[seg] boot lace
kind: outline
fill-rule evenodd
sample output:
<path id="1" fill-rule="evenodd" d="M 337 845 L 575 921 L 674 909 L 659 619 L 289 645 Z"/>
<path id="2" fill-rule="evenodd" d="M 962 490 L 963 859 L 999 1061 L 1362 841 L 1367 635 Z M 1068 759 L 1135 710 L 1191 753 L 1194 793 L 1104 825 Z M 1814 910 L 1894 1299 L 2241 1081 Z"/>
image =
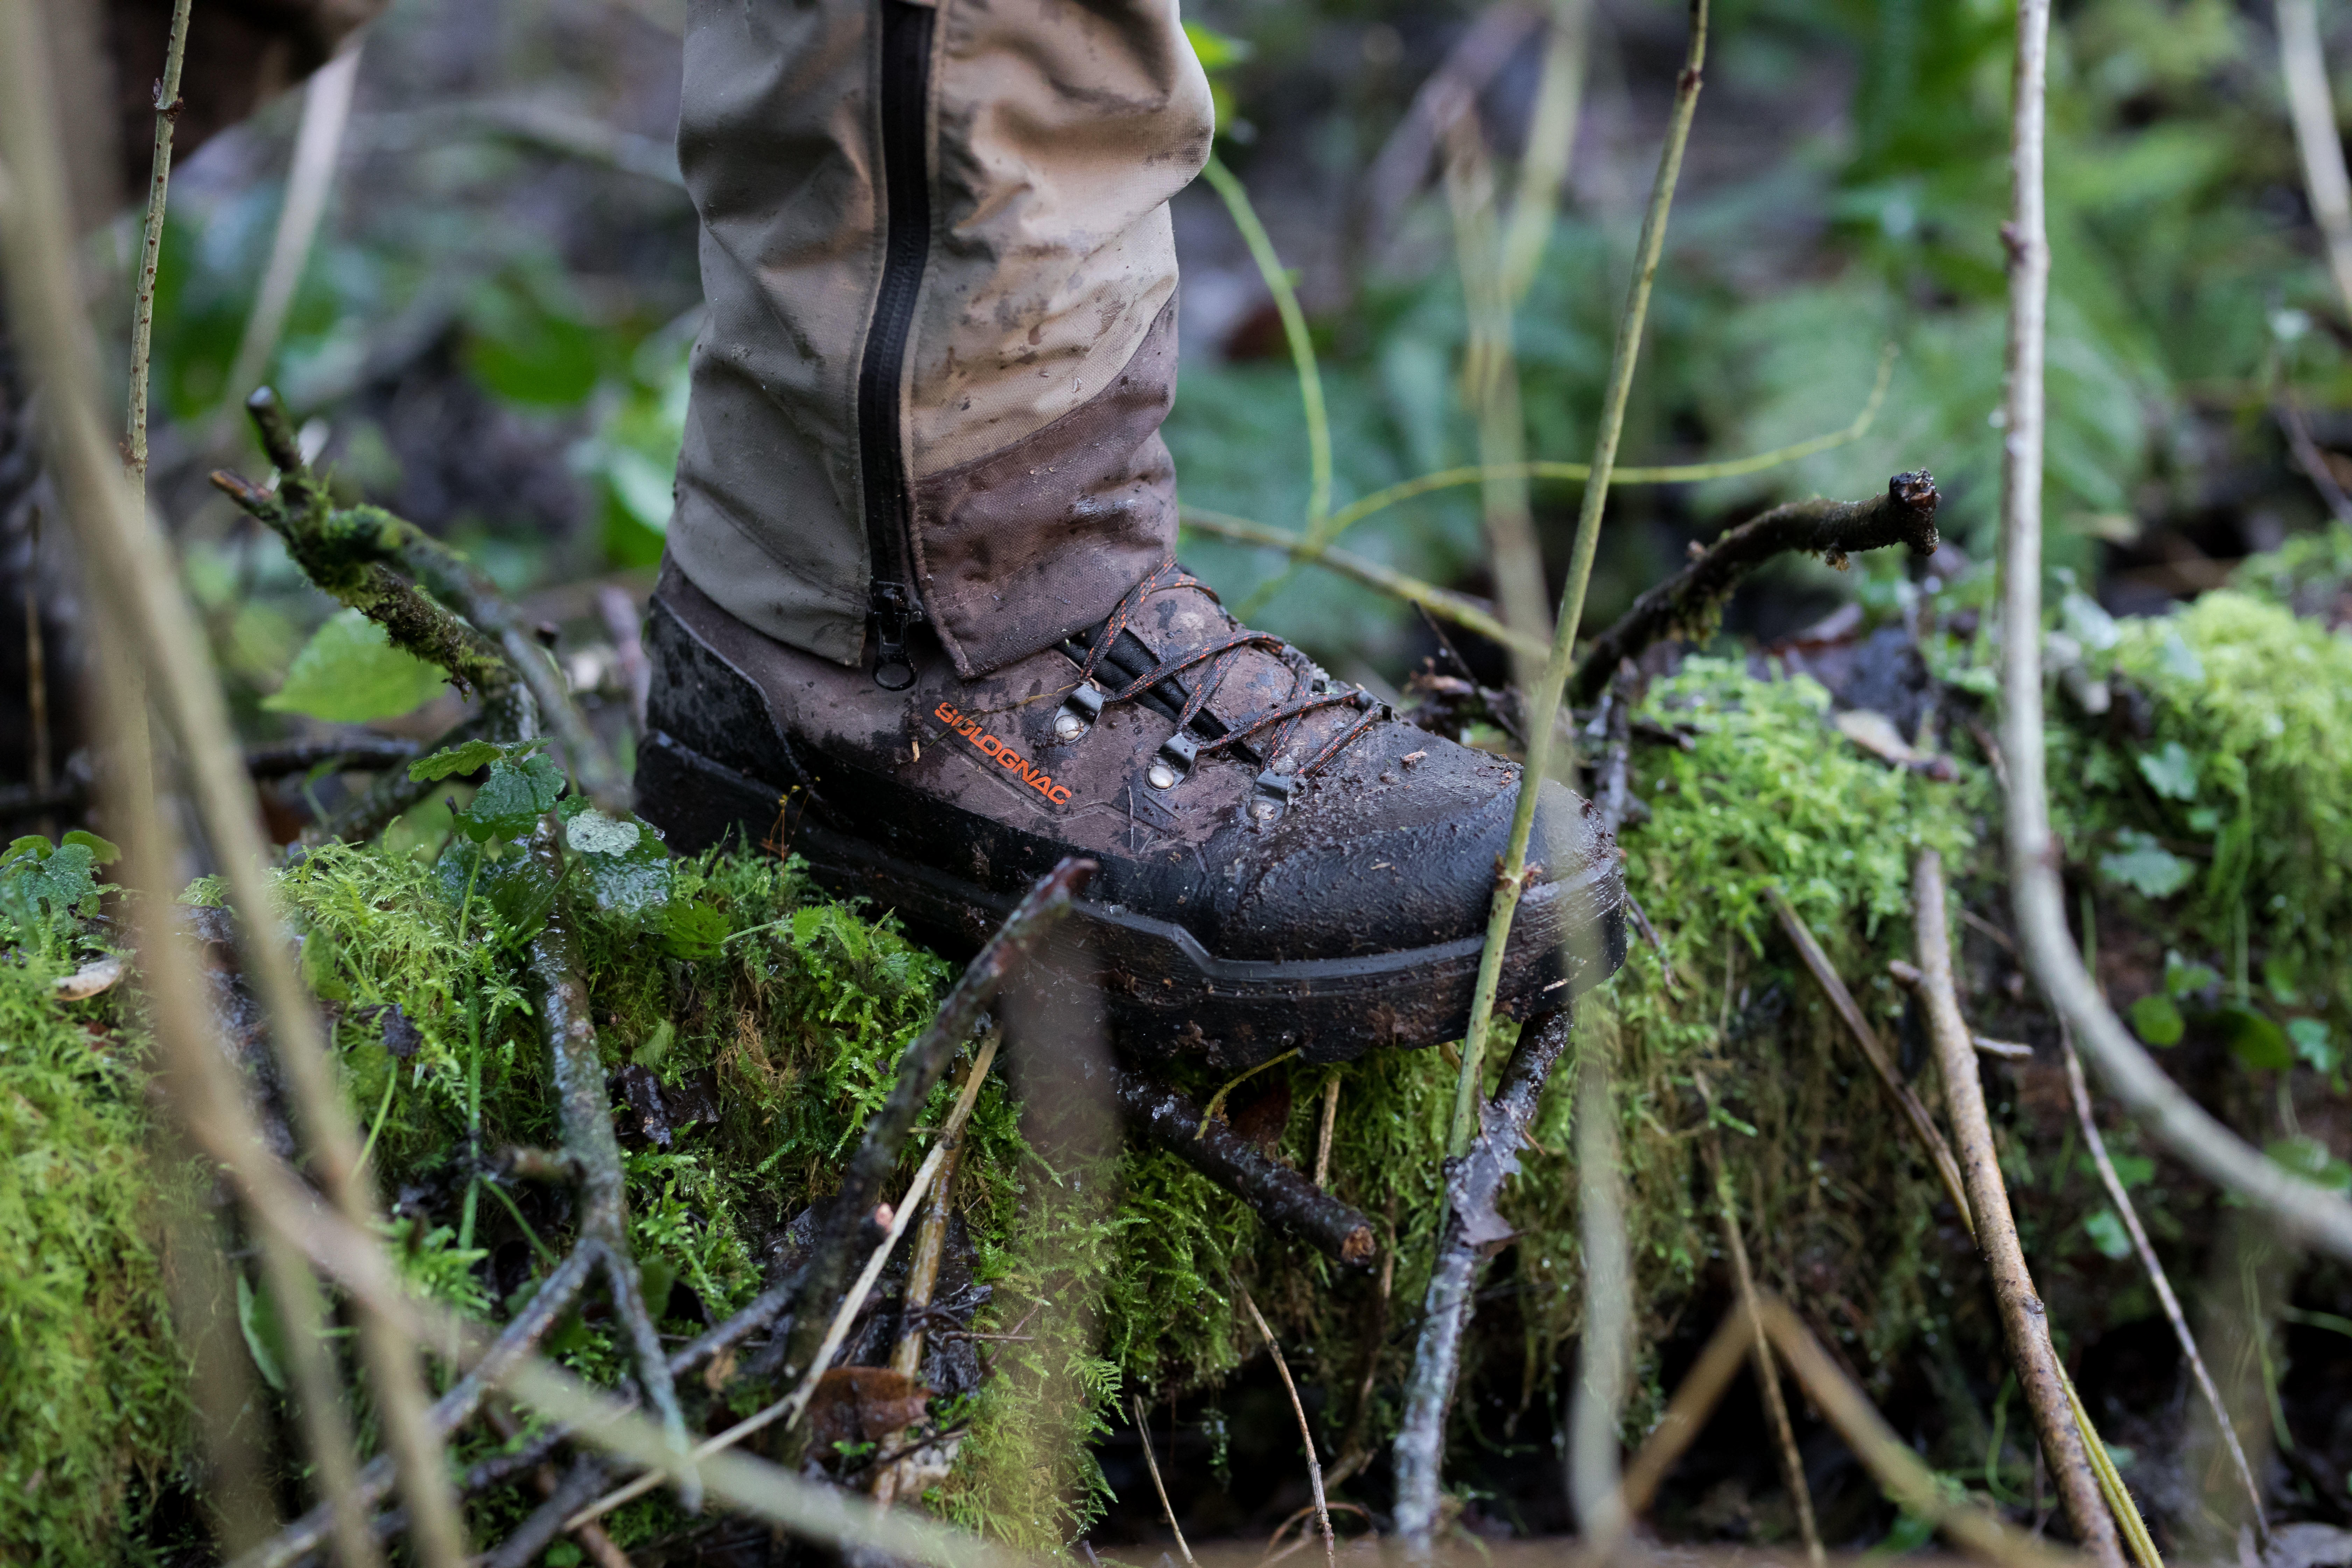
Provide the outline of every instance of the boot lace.
<path id="1" fill-rule="evenodd" d="M 1179 713 L 1174 740 L 1188 740 L 1191 725 L 1211 703 L 1244 650 L 1255 648 L 1272 653 L 1294 673 L 1291 696 L 1231 726 L 1221 735 L 1184 749 L 1187 759 L 1240 747 L 1271 732 L 1271 742 L 1256 749 L 1268 765 L 1260 784 L 1285 778 L 1274 766 L 1308 715 L 1328 708 L 1356 710 L 1357 718 L 1333 734 L 1287 778 L 1294 781 L 1314 775 L 1381 720 L 1382 703 L 1360 688 L 1336 689 L 1303 653 L 1271 633 L 1242 628 L 1226 637 L 1161 658 L 1154 667 L 1103 698 L 1106 704 L 1133 700 L 1177 674 L 1202 669 Z M 1097 633 L 1081 666 L 1077 688 L 1084 688 L 1121 634 L 1155 593 L 1193 587 L 1217 600 L 1213 590 L 1171 561 L 1163 563 L 1118 601 Z"/>

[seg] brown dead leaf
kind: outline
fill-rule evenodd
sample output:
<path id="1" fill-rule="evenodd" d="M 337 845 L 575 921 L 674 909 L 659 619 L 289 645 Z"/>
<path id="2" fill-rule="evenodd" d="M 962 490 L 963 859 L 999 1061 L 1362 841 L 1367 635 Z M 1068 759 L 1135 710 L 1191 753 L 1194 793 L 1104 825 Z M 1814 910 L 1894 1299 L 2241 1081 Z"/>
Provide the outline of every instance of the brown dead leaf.
<path id="1" fill-rule="evenodd" d="M 819 1382 L 807 1411 L 814 1443 L 818 1451 L 829 1451 L 839 1443 L 879 1442 L 924 1418 L 928 1410 L 929 1390 L 919 1381 L 887 1368 L 842 1367 L 827 1371 Z"/>

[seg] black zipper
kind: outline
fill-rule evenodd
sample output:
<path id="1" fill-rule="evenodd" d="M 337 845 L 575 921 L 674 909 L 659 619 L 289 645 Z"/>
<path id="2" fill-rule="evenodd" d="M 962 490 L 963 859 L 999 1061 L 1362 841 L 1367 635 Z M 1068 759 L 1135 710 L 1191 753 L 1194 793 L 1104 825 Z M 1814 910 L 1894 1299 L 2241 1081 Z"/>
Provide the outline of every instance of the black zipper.
<path id="1" fill-rule="evenodd" d="M 906 354 L 929 247 L 930 222 L 928 175 L 928 93 L 934 9 L 899 0 L 882 0 L 879 116 L 885 257 L 861 366 L 857 399 L 863 498 L 870 558 L 869 607 L 879 645 L 874 679 L 887 690 L 910 687 L 916 675 L 904 648 L 907 630 L 924 617 L 911 562 L 911 488 L 905 466 L 899 416 Z"/>

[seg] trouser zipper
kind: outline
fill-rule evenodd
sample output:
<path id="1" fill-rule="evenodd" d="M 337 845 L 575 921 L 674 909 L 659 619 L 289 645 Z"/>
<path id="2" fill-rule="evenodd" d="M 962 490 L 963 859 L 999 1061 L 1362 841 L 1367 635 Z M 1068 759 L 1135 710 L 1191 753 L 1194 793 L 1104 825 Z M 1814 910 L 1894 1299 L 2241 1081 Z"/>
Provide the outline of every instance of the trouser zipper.
<path id="1" fill-rule="evenodd" d="M 912 500 L 900 429 L 900 405 L 906 355 L 929 246 L 930 224 L 927 137 L 928 94 L 934 10 L 902 0 L 879 0 L 882 16 L 879 113 L 885 256 L 860 370 L 857 400 L 863 498 L 870 559 L 869 607 L 877 635 L 876 682 L 889 690 L 905 689 L 916 677 L 904 644 L 908 629 L 925 618 L 911 564 Z"/>

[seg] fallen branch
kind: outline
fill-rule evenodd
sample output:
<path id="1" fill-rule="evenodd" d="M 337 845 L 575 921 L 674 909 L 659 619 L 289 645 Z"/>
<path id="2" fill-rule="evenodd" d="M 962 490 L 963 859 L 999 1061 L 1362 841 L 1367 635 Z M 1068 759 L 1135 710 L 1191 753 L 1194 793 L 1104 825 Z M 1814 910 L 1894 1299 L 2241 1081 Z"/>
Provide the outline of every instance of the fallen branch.
<path id="1" fill-rule="evenodd" d="M 1327 1568 L 1336 1564 L 1336 1545 L 1325 1494 L 1324 1479 L 1307 1418 L 1289 1369 L 1268 1324 L 1246 1290 L 1236 1286 L 1236 1294 L 1263 1337 L 1293 1407 L 1301 1434 L 1308 1472 L 1313 1508 L 1326 1550 Z"/>
<path id="2" fill-rule="evenodd" d="M 1916 1134 L 1965 1226 L 1974 1235 L 1976 1222 L 1958 1161 L 1926 1108 L 1903 1078 L 1809 927 L 1777 887 L 1767 890 L 1781 925 L 1808 968 L 1857 1041 L 1868 1061 Z"/>
<path id="3" fill-rule="evenodd" d="M 1093 861 L 1071 856 L 1040 879 L 967 967 L 929 1026 L 901 1053 L 889 1095 L 869 1121 L 811 1247 L 793 1303 L 794 1321 L 782 1351 L 781 1375 L 796 1382 L 823 1370 L 817 1354 L 829 1328 L 829 1315 L 817 1310 L 836 1300 L 842 1292 L 852 1248 L 930 1094 L 999 987 L 1034 954 L 1097 867 Z M 796 1426 L 787 1429 L 780 1456 L 786 1464 L 797 1464 L 806 1430 Z"/>
<path id="4" fill-rule="evenodd" d="M 2075 1538 L 2099 1563 L 2121 1564 L 2121 1546 L 2067 1396 L 2063 1375 L 2051 1342 L 2044 1307 L 2032 1287 L 1999 1165 L 1976 1053 L 1958 1007 L 1952 976 L 1944 879 L 1937 851 L 1920 850 L 1914 868 L 1914 916 L 1923 997 L 1968 1188 L 1977 1243 L 1986 1261 L 2011 1362 Z"/>
<path id="5" fill-rule="evenodd" d="M 1404 1396 L 1404 1410 L 1394 1445 L 1396 1485 L 1395 1530 L 1407 1542 L 1428 1542 L 1435 1530 L 1445 1421 L 1458 1370 L 1462 1341 L 1473 1314 L 1475 1280 L 1480 1263 L 1513 1235 L 1494 1206 L 1505 1181 L 1517 1171 L 1516 1152 L 1525 1141 L 1547 1083 L 1570 1035 L 1570 1013 L 1566 1009 L 1525 1024 L 1496 1094 L 1481 1107 L 1480 1131 L 1462 1157 L 1446 1161 L 1447 1213 L 1425 1298 L 1425 1311 Z"/>
<path id="6" fill-rule="evenodd" d="M 1209 1120 L 1187 1096 L 1134 1069 L 1115 1068 L 1114 1089 L 1120 1108 L 1132 1129 L 1250 1205 L 1263 1222 L 1352 1268 L 1370 1265 L 1377 1249 L 1370 1223 L 1360 1212 L 1316 1186 L 1308 1178 L 1259 1151 L 1220 1121 Z"/>
<path id="7" fill-rule="evenodd" d="M 2110 1159 L 2096 1121 L 2087 1085 L 2069 1033 L 2064 1033 L 2062 1047 L 2072 1098 L 2086 1144 L 2110 1197 L 2126 1230 L 2210 1413 L 2252 1510 L 2252 1517 L 2262 1546 L 2268 1548 L 2270 1529 L 2261 1494 L 2235 1428 L 2185 1318 L 2185 1314 L 2124 1185 Z"/>
<path id="8" fill-rule="evenodd" d="M 277 778 L 327 768 L 334 772 L 402 770 L 421 752 L 415 742 L 386 737 L 366 736 L 323 741 L 293 742 L 247 749 L 245 758 L 247 773 L 257 779 Z"/>
<path id="9" fill-rule="evenodd" d="M 2049 821 L 2041 652 L 2045 344 L 2050 261 L 2043 191 L 2049 0 L 2020 0 L 2011 144 L 2012 216 L 2005 227 L 2010 290 L 2001 499 L 2001 751 L 2005 758 L 2006 838 L 2019 942 L 2026 966 L 2120 1103 L 2184 1161 L 2221 1186 L 2260 1206 L 2291 1236 L 2352 1261 L 2352 1202 L 2295 1175 L 2247 1143 L 2168 1079 L 2117 1018 L 2083 962 L 2069 929 L 2060 870 L 2063 858 Z M 2321 131 L 2335 144 L 2332 113 Z"/>
<path id="10" fill-rule="evenodd" d="M 656 1323 L 645 1302 L 628 1230 L 625 1169 L 613 1124 L 610 1092 L 593 1022 L 573 915 L 559 897 L 530 945 L 527 964 L 540 1030 L 549 1054 L 564 1151 L 579 1170 L 575 1235 L 603 1266 L 614 1310 L 633 1342 L 638 1379 L 658 1416 L 672 1450 L 683 1458 L 688 1447 L 683 1417 Z M 560 831 L 550 814 L 533 836 L 528 851 L 551 886 L 559 885 L 562 873 Z M 689 1468 L 682 1473 L 682 1504 L 689 1514 L 699 1507 L 699 1489 Z"/>
<path id="11" fill-rule="evenodd" d="M 1618 620 L 1593 640 L 1569 689 L 1573 700 L 1587 701 L 1596 695 L 1622 660 L 1636 658 L 1653 643 L 1668 637 L 1697 637 L 1711 630 L 1720 608 L 1744 576 L 1781 553 L 1817 553 L 1842 570 L 1849 554 L 1905 543 L 1920 555 L 1932 554 L 1939 542 L 1934 519 L 1939 498 L 1932 476 L 1922 471 L 1893 476 L 1885 495 L 1852 503 L 1816 499 L 1783 504 L 1728 531 L 1676 574 L 1643 594 Z"/>

